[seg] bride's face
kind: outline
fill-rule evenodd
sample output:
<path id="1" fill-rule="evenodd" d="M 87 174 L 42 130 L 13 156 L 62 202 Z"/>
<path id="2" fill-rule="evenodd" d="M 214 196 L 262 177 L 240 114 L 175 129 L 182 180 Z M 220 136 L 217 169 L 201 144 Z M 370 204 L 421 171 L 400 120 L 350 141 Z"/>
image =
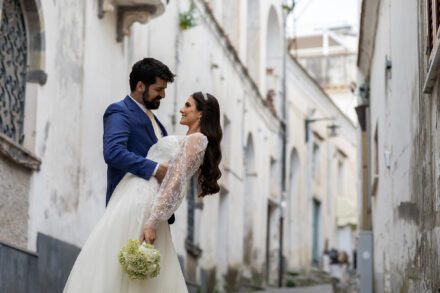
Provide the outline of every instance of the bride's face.
<path id="1" fill-rule="evenodd" d="M 201 112 L 197 110 L 196 106 L 196 102 L 191 95 L 190 97 L 188 97 L 184 105 L 180 110 L 181 116 L 180 124 L 183 125 L 192 126 L 196 123 L 200 123 Z"/>

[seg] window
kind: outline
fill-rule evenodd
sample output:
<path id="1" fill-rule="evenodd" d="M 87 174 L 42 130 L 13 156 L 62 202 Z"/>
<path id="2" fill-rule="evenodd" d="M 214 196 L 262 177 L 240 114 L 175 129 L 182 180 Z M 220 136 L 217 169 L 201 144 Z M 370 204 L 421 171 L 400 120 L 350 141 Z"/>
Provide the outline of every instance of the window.
<path id="1" fill-rule="evenodd" d="M 338 165 L 337 168 L 338 168 L 337 172 L 338 176 L 337 181 L 337 188 L 338 196 L 344 197 L 344 161 L 341 157 L 338 161 Z"/>
<path id="2" fill-rule="evenodd" d="M 313 145 L 312 165 L 312 178 L 319 182 L 320 166 L 320 147 L 318 143 L 314 142 Z"/>
<path id="3" fill-rule="evenodd" d="M 200 222 L 201 212 L 203 208 L 203 205 L 198 196 L 199 191 L 198 186 L 198 175 L 194 175 L 188 184 L 187 189 L 187 234 L 185 243 L 185 247 L 188 253 L 195 257 L 200 257 L 202 252 L 199 246 L 199 242 Z"/>
<path id="4" fill-rule="evenodd" d="M 440 10 L 439 3 L 440 5 L 440 0 L 427 0 L 427 39 L 427 53 L 429 57 L 428 60 L 428 66 L 432 61 L 434 52 L 438 45 L 438 34 L 440 26 Z"/>
<path id="5" fill-rule="evenodd" d="M 224 114 L 223 131 L 223 138 L 221 143 L 222 155 L 223 156 L 222 160 L 224 167 L 228 168 L 232 167 L 230 165 L 230 158 L 231 128 L 231 122 L 229 118 L 225 115 Z"/>
<path id="6" fill-rule="evenodd" d="M 270 193 L 273 198 L 275 198 L 280 194 L 279 191 L 279 187 L 280 183 L 279 181 L 280 177 L 278 174 L 278 167 L 277 160 L 273 157 L 271 157 L 270 160 L 270 180 L 271 184 L 270 189 Z"/>
<path id="7" fill-rule="evenodd" d="M 5 0 L 3 4 L 0 26 L 0 110 L 0 132 L 19 144 L 23 144 L 24 138 L 24 118 L 25 96 L 27 61 L 27 38 L 24 18 L 19 1 Z"/>
<path id="8" fill-rule="evenodd" d="M 376 124 L 374 138 L 373 161 L 374 159 L 373 166 L 373 171 L 371 193 L 372 196 L 376 195 L 378 185 L 379 175 L 379 139 L 379 134 L 378 125 Z"/>
<path id="9" fill-rule="evenodd" d="M 432 93 L 433 88 L 436 80 L 438 72 L 437 68 L 440 62 L 440 56 L 438 48 L 439 46 L 440 24 L 440 0 L 426 0 L 426 5 L 425 9 L 426 13 L 425 20 L 426 25 L 425 30 L 426 62 L 426 68 L 427 74 L 424 86 L 424 93 Z"/>

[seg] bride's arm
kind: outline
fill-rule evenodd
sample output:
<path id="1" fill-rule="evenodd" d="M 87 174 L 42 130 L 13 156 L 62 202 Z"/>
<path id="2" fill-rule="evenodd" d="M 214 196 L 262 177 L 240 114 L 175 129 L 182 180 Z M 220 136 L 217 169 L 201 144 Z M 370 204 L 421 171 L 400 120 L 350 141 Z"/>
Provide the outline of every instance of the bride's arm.
<path id="1" fill-rule="evenodd" d="M 180 205 L 184 196 L 183 187 L 188 179 L 199 169 L 203 161 L 204 155 L 208 142 L 206 136 L 200 133 L 196 133 L 186 137 L 186 140 L 183 145 L 181 151 L 170 165 L 167 173 L 161 185 L 155 202 L 153 206 L 152 212 L 146 224 L 150 226 L 157 227 L 158 222 L 167 220 Z"/>

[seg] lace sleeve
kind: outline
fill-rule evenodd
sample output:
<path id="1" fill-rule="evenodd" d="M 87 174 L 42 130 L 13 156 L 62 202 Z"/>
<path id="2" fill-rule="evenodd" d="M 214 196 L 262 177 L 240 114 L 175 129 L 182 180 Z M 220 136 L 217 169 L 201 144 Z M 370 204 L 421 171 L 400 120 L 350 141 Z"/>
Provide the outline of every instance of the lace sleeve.
<path id="1" fill-rule="evenodd" d="M 146 223 L 156 226 L 160 220 L 161 221 L 167 220 L 181 204 L 184 194 L 182 191 L 183 187 L 188 179 L 199 169 L 203 161 L 204 155 L 208 142 L 207 137 L 200 133 L 195 133 L 186 137 L 180 152 L 170 164 L 167 172 L 158 192 L 155 203 L 152 208 L 152 212 Z"/>

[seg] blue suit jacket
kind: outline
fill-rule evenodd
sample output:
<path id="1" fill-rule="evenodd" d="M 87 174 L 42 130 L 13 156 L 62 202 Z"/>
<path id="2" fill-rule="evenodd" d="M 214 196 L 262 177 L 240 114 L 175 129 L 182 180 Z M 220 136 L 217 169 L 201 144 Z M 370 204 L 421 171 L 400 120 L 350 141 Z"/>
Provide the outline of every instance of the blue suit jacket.
<path id="1" fill-rule="evenodd" d="M 151 146 L 155 144 L 157 141 L 151 121 L 142 109 L 127 95 L 123 100 L 112 104 L 106 109 L 103 119 L 104 124 L 103 147 L 104 159 L 108 166 L 107 175 L 107 182 L 106 203 L 107 205 L 115 188 L 122 178 L 128 172 L 148 180 L 152 175 L 157 163 L 145 158 Z M 156 121 L 162 132 L 163 136 L 167 135 L 166 130 L 155 116 Z"/>

